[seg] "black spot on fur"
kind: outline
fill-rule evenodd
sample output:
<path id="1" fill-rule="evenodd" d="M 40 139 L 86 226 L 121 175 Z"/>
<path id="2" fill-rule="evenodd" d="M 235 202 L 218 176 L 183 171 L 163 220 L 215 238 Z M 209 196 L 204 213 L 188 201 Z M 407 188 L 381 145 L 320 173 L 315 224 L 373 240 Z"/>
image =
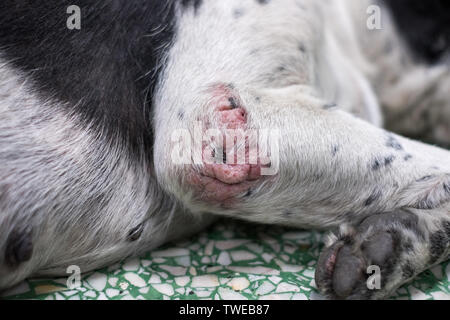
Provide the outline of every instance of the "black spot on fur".
<path id="1" fill-rule="evenodd" d="M 337 155 L 337 154 L 340 150 L 340 146 L 336 145 L 334 147 L 333 145 L 332 151 L 332 155 L 333 157 Z"/>
<path id="2" fill-rule="evenodd" d="M 438 259 L 440 259 L 449 245 L 449 240 L 445 231 L 444 230 L 440 230 L 430 235 L 430 261 L 431 263 L 435 263 Z"/>
<path id="3" fill-rule="evenodd" d="M 415 274 L 415 271 L 413 266 L 410 262 L 406 262 L 406 264 L 402 266 L 402 275 L 403 279 L 408 279 L 412 278 Z"/>
<path id="4" fill-rule="evenodd" d="M 193 7 L 195 11 L 196 12 L 197 12 L 202 3 L 203 0 L 181 0 L 181 4 L 186 8 Z"/>
<path id="5" fill-rule="evenodd" d="M 388 167 L 389 166 L 394 162 L 395 158 L 395 156 L 391 155 L 392 156 L 388 156 L 383 159 L 378 158 L 374 159 L 371 165 L 372 170 L 376 171 L 384 167 Z"/>
<path id="6" fill-rule="evenodd" d="M 245 197 L 249 197 L 253 194 L 253 190 L 252 189 L 248 189 L 247 193 L 243 196 Z"/>
<path id="7" fill-rule="evenodd" d="M 183 110 L 179 110 L 178 114 L 177 115 L 179 120 L 183 120 L 184 118 L 184 111 Z"/>
<path id="8" fill-rule="evenodd" d="M 433 263 L 442 258 L 445 251 L 449 248 L 450 244 L 450 221 L 443 221 L 441 225 L 441 229 L 430 235 L 430 262 Z"/>
<path id="9" fill-rule="evenodd" d="M 394 219 L 399 223 L 405 228 L 411 231 L 418 237 L 421 239 L 424 239 L 424 235 L 422 230 L 419 227 L 419 220 L 417 216 L 409 212 L 404 211 L 406 212 L 398 213 L 396 214 Z"/>
<path id="10" fill-rule="evenodd" d="M 384 164 L 386 167 L 392 164 L 395 159 L 395 156 L 389 156 L 384 159 Z"/>
<path id="11" fill-rule="evenodd" d="M 365 202 L 364 204 L 365 206 L 369 206 L 382 197 L 382 192 L 379 190 L 377 190 L 373 192 Z"/>
<path id="12" fill-rule="evenodd" d="M 388 139 L 386 143 L 386 146 L 394 149 L 399 151 L 403 150 L 403 147 L 395 137 L 389 134 Z"/>
<path id="13" fill-rule="evenodd" d="M 243 16 L 244 16 L 245 12 L 244 9 L 240 8 L 238 8 L 233 10 L 233 17 L 237 19 Z"/>
<path id="14" fill-rule="evenodd" d="M 375 171 L 380 169 L 381 167 L 381 161 L 380 163 L 379 159 L 375 159 L 372 164 L 371 166 L 372 170 L 376 170 Z"/>
<path id="15" fill-rule="evenodd" d="M 6 243 L 5 256 L 5 263 L 10 267 L 17 267 L 22 263 L 30 260 L 33 252 L 32 231 L 32 227 L 28 227 L 23 230 L 13 230 L 9 236 Z"/>
<path id="16" fill-rule="evenodd" d="M 324 175 L 323 172 L 318 172 L 314 174 L 313 175 L 312 177 L 314 182 L 318 182 L 318 181 L 322 180 Z"/>
<path id="17" fill-rule="evenodd" d="M 337 104 L 335 103 L 329 103 L 331 104 L 327 104 L 323 106 L 323 109 L 326 110 L 332 109 L 337 107 Z"/>
<path id="18" fill-rule="evenodd" d="M 443 229 L 446 234 L 448 239 L 450 240 L 450 221 L 444 221 L 442 225 L 443 225 Z"/>
<path id="19" fill-rule="evenodd" d="M 422 182 L 427 181 L 433 178 L 435 176 L 430 175 L 426 175 L 428 176 L 425 176 L 417 180 L 417 182 Z"/>
<path id="20" fill-rule="evenodd" d="M 414 249 L 413 243 L 408 239 L 404 239 L 402 242 L 401 247 L 402 245 L 402 251 L 405 252 L 412 252 Z"/>
<path id="21" fill-rule="evenodd" d="M 405 155 L 403 159 L 405 160 L 403 161 L 408 161 L 412 159 L 414 157 L 412 155 L 408 154 L 406 155 Z"/>
<path id="22" fill-rule="evenodd" d="M 431 199 L 430 199 L 427 197 L 424 198 L 419 200 L 418 200 L 416 204 L 415 203 L 414 208 L 424 210 L 430 210 L 436 208 L 437 205 L 436 202 Z"/>
<path id="23" fill-rule="evenodd" d="M 256 2 L 262 5 L 268 4 L 270 1 L 271 0 L 256 0 Z"/>
<path id="24" fill-rule="evenodd" d="M 232 109 L 234 109 L 238 108 L 238 105 L 235 98 L 231 97 L 229 98 L 228 99 L 228 100 Z"/>
<path id="25" fill-rule="evenodd" d="M 450 194 L 450 183 L 443 183 L 443 187 L 445 192 Z"/>
<path id="26" fill-rule="evenodd" d="M 306 48 L 303 43 L 300 43 L 298 49 L 303 53 L 307 52 L 306 51 Z"/>
<path id="27" fill-rule="evenodd" d="M 141 224 L 136 227 L 130 230 L 130 231 L 128 234 L 127 239 L 129 242 L 133 242 L 138 240 L 141 236 L 144 228 L 144 224 Z"/>
<path id="28" fill-rule="evenodd" d="M 419 223 L 417 216 L 410 214 L 412 215 L 408 218 L 406 217 L 402 217 L 399 221 L 403 226 L 405 228 L 409 230 L 415 234 L 420 240 L 424 240 L 425 236 L 423 232 L 420 228 Z"/>

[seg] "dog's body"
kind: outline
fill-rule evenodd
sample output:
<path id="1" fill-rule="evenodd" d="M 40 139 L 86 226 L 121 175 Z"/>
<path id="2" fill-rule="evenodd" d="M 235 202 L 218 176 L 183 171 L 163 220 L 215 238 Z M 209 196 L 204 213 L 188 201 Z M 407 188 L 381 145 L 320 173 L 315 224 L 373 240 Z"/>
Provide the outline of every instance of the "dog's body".
<path id="1" fill-rule="evenodd" d="M 383 298 L 422 271 L 448 258 L 450 243 L 450 151 L 416 142 L 383 130 L 383 112 L 390 129 L 444 144 L 449 143 L 450 101 L 450 71 L 444 64 L 431 67 L 417 62 L 399 37 L 386 9 L 381 13 L 382 30 L 367 28 L 368 15 L 377 13 L 373 1 L 261 0 L 199 0 L 123 2 L 111 0 L 100 5 L 78 0 L 81 10 L 81 30 L 66 28 L 67 10 L 71 3 L 47 1 L 38 5 L 31 1 L 23 4 L 7 0 L 0 5 L 0 164 L 0 288 L 9 287 L 29 276 L 64 275 L 68 266 L 79 265 L 83 273 L 149 250 L 169 240 L 198 232 L 220 215 L 264 223 L 324 229 L 341 226 L 341 235 L 331 239 L 317 266 L 316 281 L 322 291 L 337 298 Z M 205 129 L 217 129 L 220 135 L 228 129 L 272 130 L 278 133 L 278 159 L 255 163 L 205 162 L 205 150 L 222 151 L 217 142 L 200 143 L 201 164 L 177 164 L 173 162 L 174 134 L 179 128 L 195 135 L 194 123 L 201 123 Z M 377 264 L 382 270 L 382 289 L 373 291 L 366 288 L 366 267 Z M 265 176 L 262 170 L 276 167 L 272 175 Z M 249 154 L 251 147 L 240 145 L 240 149 Z"/>

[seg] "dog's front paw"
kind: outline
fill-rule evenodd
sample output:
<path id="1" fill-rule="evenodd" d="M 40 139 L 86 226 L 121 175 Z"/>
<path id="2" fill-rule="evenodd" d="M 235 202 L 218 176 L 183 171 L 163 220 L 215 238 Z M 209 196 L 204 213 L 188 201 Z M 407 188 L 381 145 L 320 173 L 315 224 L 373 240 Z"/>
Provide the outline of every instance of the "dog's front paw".
<path id="1" fill-rule="evenodd" d="M 393 213 L 376 215 L 368 218 L 355 228 L 347 227 L 341 228 L 340 236 L 331 236 L 328 244 L 318 261 L 315 278 L 320 291 L 326 296 L 332 299 L 382 299 L 387 298 L 401 285 L 415 275 L 420 266 L 408 258 L 409 255 L 417 254 L 425 249 L 421 245 L 423 236 L 418 227 L 418 220 L 416 216 L 404 211 Z"/>

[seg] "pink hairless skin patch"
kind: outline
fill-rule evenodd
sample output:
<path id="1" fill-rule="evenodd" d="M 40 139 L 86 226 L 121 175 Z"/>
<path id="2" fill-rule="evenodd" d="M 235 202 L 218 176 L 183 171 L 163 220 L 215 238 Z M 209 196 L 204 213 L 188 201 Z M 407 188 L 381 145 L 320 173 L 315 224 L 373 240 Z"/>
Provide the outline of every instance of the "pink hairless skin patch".
<path id="1" fill-rule="evenodd" d="M 218 129 L 223 138 L 223 143 L 220 143 L 220 150 L 216 150 L 218 146 L 214 147 L 210 143 L 203 141 L 202 148 L 203 164 L 200 170 L 193 170 L 189 176 L 187 182 L 197 190 L 202 200 L 215 203 L 220 203 L 225 204 L 229 203 L 238 196 L 252 193 L 251 189 L 261 177 L 261 168 L 265 167 L 267 162 L 261 163 L 258 153 L 257 146 L 249 143 L 249 138 L 241 135 L 247 130 L 247 111 L 242 107 L 239 99 L 233 94 L 231 89 L 225 86 L 219 86 L 213 90 L 214 100 L 213 108 L 217 113 L 218 125 Z M 250 154 L 257 155 L 254 162 L 250 160 Z M 229 134 L 234 131 L 239 132 L 236 134 Z M 242 155 L 242 159 L 238 159 L 239 154 Z"/>

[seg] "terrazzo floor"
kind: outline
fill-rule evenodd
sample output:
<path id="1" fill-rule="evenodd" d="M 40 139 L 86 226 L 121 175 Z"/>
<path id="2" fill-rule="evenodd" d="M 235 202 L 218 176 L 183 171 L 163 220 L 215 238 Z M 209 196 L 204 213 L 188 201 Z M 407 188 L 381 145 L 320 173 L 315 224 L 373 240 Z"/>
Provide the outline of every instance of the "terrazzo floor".
<path id="1" fill-rule="evenodd" d="M 316 289 L 314 278 L 315 265 L 322 246 L 321 242 L 322 234 L 270 226 L 253 225 L 237 221 L 228 221 L 222 220 L 204 232 L 188 240 L 171 244 L 138 258 L 129 259 L 83 277 L 81 287 L 71 290 L 66 287 L 66 278 L 50 280 L 33 280 L 27 281 L 7 292 L 2 299 L 75 300 L 86 300 L 161 299 L 170 300 L 175 299 L 188 300 L 207 299 L 242 300 L 246 299 L 287 300 L 299 300 L 322 299 Z M 450 300 L 450 263 L 448 262 L 424 273 L 412 283 L 398 290 L 393 299 L 419 299 Z"/>

